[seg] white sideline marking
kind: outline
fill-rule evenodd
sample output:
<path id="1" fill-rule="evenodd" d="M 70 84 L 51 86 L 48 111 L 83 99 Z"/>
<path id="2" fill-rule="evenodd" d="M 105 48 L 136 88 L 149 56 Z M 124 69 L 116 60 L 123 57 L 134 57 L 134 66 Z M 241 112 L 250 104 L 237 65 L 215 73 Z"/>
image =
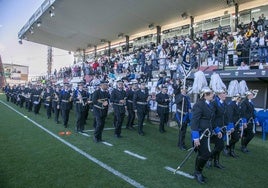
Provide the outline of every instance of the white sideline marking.
<path id="1" fill-rule="evenodd" d="M 50 131 L 39 124 L 33 120 L 27 117 L 27 119 L 25 116 L 25 115 L 18 111 L 1 100 L 0 101 L 0 102 L 23 117 L 25 117 L 26 119 L 34 124 L 38 127 L 46 132 L 55 138 L 69 147 L 75 151 L 79 153 L 88 159 L 97 164 L 108 171 L 120 178 L 127 182 L 135 187 L 140 188 L 144 188 L 144 186 L 127 176 L 116 170 L 92 156 L 80 149 L 74 145 L 66 141 L 60 137 Z"/>
<path id="2" fill-rule="evenodd" d="M 90 130 L 84 130 L 84 132 L 94 132 L 96 130 L 92 129 L 88 129 Z M 116 128 L 104 128 L 103 130 L 105 131 L 106 130 L 114 130 Z M 139 126 L 137 125 L 133 125 L 133 127 Z M 124 129 L 123 127 L 122 129 Z"/>
<path id="3" fill-rule="evenodd" d="M 114 145 L 107 142 L 103 141 L 105 142 L 101 142 L 104 144 L 108 146 L 112 146 Z"/>
<path id="4" fill-rule="evenodd" d="M 134 153 L 127 150 L 124 151 L 124 152 L 137 158 L 144 160 L 148 159 L 147 158 Z"/>
<path id="5" fill-rule="evenodd" d="M 90 130 L 84 130 L 84 132 L 94 132 L 96 130 L 92 129 L 88 129 Z M 103 130 L 105 131 L 106 130 L 114 130 L 116 128 L 104 128 Z"/>
<path id="6" fill-rule="evenodd" d="M 191 179 L 194 179 L 194 176 L 191 175 L 182 171 L 179 170 L 175 173 Z M 172 172 L 173 174 L 175 170 L 175 169 L 170 167 L 166 166 L 165 169 Z"/>
<path id="7" fill-rule="evenodd" d="M 84 135 L 82 136 L 90 137 L 90 135 L 88 134 L 79 132 L 79 134 Z"/>

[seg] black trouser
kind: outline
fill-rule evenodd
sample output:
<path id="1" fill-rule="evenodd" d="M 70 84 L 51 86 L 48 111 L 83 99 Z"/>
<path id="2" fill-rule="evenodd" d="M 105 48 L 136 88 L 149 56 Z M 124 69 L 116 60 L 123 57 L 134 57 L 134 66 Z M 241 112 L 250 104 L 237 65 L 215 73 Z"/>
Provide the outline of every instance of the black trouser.
<path id="1" fill-rule="evenodd" d="M 64 127 L 67 128 L 67 126 L 69 118 L 69 114 L 70 110 L 69 109 L 67 110 L 63 110 L 62 108 L 61 113 L 63 120 Z"/>
<path id="2" fill-rule="evenodd" d="M 34 113 L 37 114 L 38 114 L 41 106 L 41 102 L 40 102 L 36 104 L 33 104 L 34 108 Z"/>
<path id="3" fill-rule="evenodd" d="M 158 115 L 160 119 L 159 130 L 160 131 L 164 131 L 164 126 L 168 121 L 169 114 L 167 111 L 167 113 L 159 111 L 158 110 Z"/>
<path id="4" fill-rule="evenodd" d="M 138 132 L 139 134 L 143 133 L 143 124 L 146 114 L 146 112 L 142 111 L 137 111 L 138 123 Z"/>
<path id="5" fill-rule="evenodd" d="M 32 111 L 33 104 L 32 101 L 29 100 L 28 103 L 28 110 L 29 112 Z"/>
<path id="6" fill-rule="evenodd" d="M 200 146 L 197 148 L 198 154 L 196 158 L 195 169 L 195 171 L 202 172 L 203 169 L 205 165 L 209 158 L 210 158 L 211 154 L 208 149 L 208 139 L 205 135 L 200 141 Z"/>
<path id="7" fill-rule="evenodd" d="M 89 110 L 89 106 L 88 103 L 85 107 L 85 113 L 84 111 L 85 115 L 85 122 L 88 118 Z"/>
<path id="8" fill-rule="evenodd" d="M 229 66 L 234 66 L 233 61 L 233 54 L 229 54 L 228 57 L 229 62 Z"/>
<path id="9" fill-rule="evenodd" d="M 252 140 L 254 136 L 253 129 L 253 125 L 254 124 L 250 123 L 248 124 L 247 125 L 247 129 L 246 127 L 243 131 L 243 135 L 241 139 L 241 146 L 243 147 L 247 147 L 247 146 L 251 140 Z"/>
<path id="10" fill-rule="evenodd" d="M 47 117 L 50 118 L 51 117 L 51 113 L 52 109 L 51 103 L 47 105 L 45 105 L 46 109 Z"/>
<path id="11" fill-rule="evenodd" d="M 8 94 L 6 94 L 6 99 L 8 103 L 10 99 L 10 98 Z"/>
<path id="12" fill-rule="evenodd" d="M 85 107 L 84 107 L 80 104 L 76 104 L 76 130 L 78 131 L 82 131 L 84 130 L 85 118 L 85 109 L 86 111 Z"/>
<path id="13" fill-rule="evenodd" d="M 113 112 L 115 113 L 114 116 L 116 119 L 114 126 L 115 126 L 115 135 L 120 136 L 121 134 L 121 130 L 125 115 L 126 114 L 118 111 Z"/>
<path id="14" fill-rule="evenodd" d="M 187 129 L 187 123 L 185 122 L 181 123 L 183 124 L 179 124 L 179 130 L 178 143 L 178 147 L 182 147 L 185 146 L 185 137 Z"/>
<path id="15" fill-rule="evenodd" d="M 55 119 L 54 117 L 55 122 L 57 122 L 58 124 L 59 120 L 59 115 L 60 109 L 57 108 L 57 105 L 54 105 L 53 107 L 54 111 Z"/>
<path id="16" fill-rule="evenodd" d="M 226 147 L 232 150 L 234 149 L 235 145 L 239 140 L 240 136 L 239 131 L 236 127 L 234 131 L 234 132 L 231 133 L 229 142 L 229 146 Z"/>
<path id="17" fill-rule="evenodd" d="M 129 127 L 133 127 L 134 123 L 135 115 L 135 113 L 133 109 L 127 109 L 128 111 L 128 119 L 126 127 L 128 128 Z"/>
<path id="18" fill-rule="evenodd" d="M 23 107 L 25 100 L 24 96 L 23 98 L 22 96 L 19 104 L 20 106 L 21 109 Z"/>
<path id="19" fill-rule="evenodd" d="M 104 128 L 105 122 L 105 120 L 106 116 L 102 116 L 96 115 L 94 113 L 96 123 L 95 132 L 94 130 L 94 135 L 97 140 L 97 141 L 101 141 L 102 139 L 102 133 Z"/>
<path id="20" fill-rule="evenodd" d="M 224 141 L 222 136 L 222 138 L 218 138 L 218 136 L 217 135 L 213 135 L 211 138 L 211 144 L 212 142 L 214 144 L 214 148 L 212 152 L 211 153 L 211 158 L 215 160 L 219 160 L 219 157 L 220 153 L 224 148 Z"/>

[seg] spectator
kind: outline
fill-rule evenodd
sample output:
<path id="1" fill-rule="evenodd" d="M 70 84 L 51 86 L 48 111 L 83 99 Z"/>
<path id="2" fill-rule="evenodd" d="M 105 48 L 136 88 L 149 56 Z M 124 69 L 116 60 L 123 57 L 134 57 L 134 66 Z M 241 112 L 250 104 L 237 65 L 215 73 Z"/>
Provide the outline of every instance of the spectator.
<path id="1" fill-rule="evenodd" d="M 251 68 L 243 61 L 242 60 L 241 65 L 236 69 L 239 70 L 248 70 Z"/>

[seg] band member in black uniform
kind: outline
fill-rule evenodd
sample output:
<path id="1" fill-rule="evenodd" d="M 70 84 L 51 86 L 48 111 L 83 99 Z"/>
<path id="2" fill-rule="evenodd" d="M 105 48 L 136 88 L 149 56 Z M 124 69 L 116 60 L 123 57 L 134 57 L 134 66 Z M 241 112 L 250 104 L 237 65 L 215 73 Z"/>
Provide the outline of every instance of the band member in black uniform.
<path id="1" fill-rule="evenodd" d="M 225 149 L 224 150 L 225 155 L 229 155 L 234 158 L 237 158 L 238 156 L 234 151 L 235 145 L 239 140 L 239 129 L 241 113 L 241 105 L 240 107 L 241 98 L 240 94 L 238 94 L 232 97 L 232 101 L 228 104 L 227 109 L 228 124 L 227 129 L 232 130 L 230 129 L 234 129 L 233 132 L 231 130 L 229 145 L 226 145 Z"/>
<path id="2" fill-rule="evenodd" d="M 146 87 L 145 83 L 141 83 L 140 88 L 140 89 L 135 92 L 133 98 L 133 108 L 135 112 L 136 114 L 137 112 L 138 122 L 138 131 L 139 135 L 144 135 L 143 128 L 143 123 L 146 115 L 148 111 L 148 103 L 151 97 L 150 97 L 148 93 L 148 89 Z"/>
<path id="3" fill-rule="evenodd" d="M 21 85 L 18 91 L 17 100 L 18 104 L 20 107 L 21 109 L 24 105 L 25 101 L 25 90 L 26 92 L 25 87 L 24 85 Z"/>
<path id="4" fill-rule="evenodd" d="M 7 84 L 4 89 L 6 97 L 7 102 L 9 102 L 10 98 L 10 96 L 11 88 L 9 84 Z"/>
<path id="5" fill-rule="evenodd" d="M 121 135 L 121 130 L 125 115 L 125 109 L 127 96 L 126 98 L 126 91 L 124 91 L 123 84 L 124 83 L 120 80 L 118 81 L 117 82 L 117 88 L 113 89 L 111 93 L 111 95 L 110 102 L 113 104 L 114 114 L 115 121 L 114 122 L 115 130 L 114 135 L 115 133 L 115 137 L 119 138 L 123 137 Z"/>
<path id="6" fill-rule="evenodd" d="M 212 130 L 212 122 L 214 121 L 215 115 L 214 111 L 210 105 L 213 99 L 214 94 L 213 93 L 211 89 L 207 87 L 204 87 L 201 91 L 200 97 L 201 99 L 194 105 L 192 110 L 193 116 L 191 120 L 191 132 L 194 145 L 195 149 L 197 149 L 198 153 L 195 164 L 195 170 L 194 175 L 196 179 L 199 183 L 205 183 L 205 178 L 202 173 L 204 167 L 211 155 L 209 148 L 208 138 L 210 135 L 205 136 L 201 139 L 200 140 L 200 135 L 208 128 L 211 132 Z"/>
<path id="7" fill-rule="evenodd" d="M 186 150 L 187 148 L 185 142 L 185 137 L 187 129 L 187 126 L 190 121 L 189 114 L 191 111 L 191 105 L 189 96 L 187 96 L 187 88 L 183 86 L 181 88 L 180 94 L 176 95 L 175 99 L 176 109 L 177 109 L 176 112 L 175 116 L 179 127 L 179 131 L 178 142 L 177 146 L 182 150 Z"/>
<path id="8" fill-rule="evenodd" d="M 41 104 L 41 100 L 42 96 L 41 97 L 42 92 L 41 88 L 37 87 L 39 86 L 34 86 L 34 87 L 31 93 L 31 100 L 33 104 L 34 112 L 36 114 L 38 114 L 40 109 Z"/>
<path id="9" fill-rule="evenodd" d="M 214 134 L 211 137 L 211 143 L 215 144 L 214 145 L 214 148 L 211 154 L 211 157 L 207 164 L 207 167 L 212 167 L 212 160 L 214 160 L 214 167 L 221 169 L 222 169 L 225 167 L 219 163 L 220 154 L 223 149 L 224 149 L 223 130 L 226 130 L 226 127 L 224 127 L 228 124 L 227 109 L 227 103 L 225 102 L 226 98 L 226 92 L 222 89 L 218 91 L 217 90 L 217 95 L 212 103 L 215 111 L 215 121 L 213 125 Z"/>
<path id="10" fill-rule="evenodd" d="M 28 87 L 25 92 L 26 92 L 25 101 L 26 102 L 25 107 L 28 111 L 29 112 L 33 111 L 32 110 L 33 102 L 31 99 L 33 89 L 31 84 L 29 84 Z"/>
<path id="11" fill-rule="evenodd" d="M 89 110 L 92 109 L 92 95 L 89 91 L 88 87 L 85 85 L 84 84 L 83 90 L 86 92 L 87 96 L 86 95 L 87 100 L 86 104 L 85 119 L 85 125 L 87 120 L 88 120 Z"/>
<path id="12" fill-rule="evenodd" d="M 255 111 L 252 99 L 256 97 L 254 96 L 257 95 L 257 90 L 255 93 L 252 91 L 247 91 L 246 93 L 246 97 L 241 103 L 241 116 L 243 120 L 242 121 L 244 125 L 241 141 L 241 151 L 244 153 L 248 153 L 249 151 L 247 148 L 247 147 L 249 143 L 253 138 L 254 137 L 255 129 L 254 125 L 259 125 L 259 123 L 256 117 L 255 116 L 254 111 Z"/>
<path id="13" fill-rule="evenodd" d="M 128 114 L 128 118 L 127 122 L 126 129 L 136 129 L 133 127 L 135 118 L 135 113 L 133 107 L 133 99 L 134 93 L 138 88 L 137 84 L 136 83 L 132 83 L 131 82 L 130 87 L 126 92 L 126 97 L 127 97 L 126 101 Z"/>
<path id="14" fill-rule="evenodd" d="M 44 103 L 46 110 L 48 120 L 49 119 L 51 118 L 52 104 L 52 99 L 53 95 L 50 87 L 47 87 L 45 92 L 44 93 L 43 100 L 44 98 Z"/>
<path id="15" fill-rule="evenodd" d="M 63 124 L 66 129 L 67 127 L 67 126 L 69 119 L 69 115 L 71 107 L 72 97 L 73 95 L 70 89 L 69 90 L 69 85 L 68 83 L 64 83 L 64 88 L 60 93 L 60 105 L 61 113 L 63 121 Z"/>
<path id="16" fill-rule="evenodd" d="M 166 86 L 162 86 L 161 92 L 157 94 L 156 93 L 157 110 L 158 115 L 160 119 L 159 127 L 159 131 L 162 133 L 166 132 L 164 125 L 168 122 L 169 112 L 169 108 L 170 98 L 168 94 L 167 95 L 167 90 L 168 90 Z"/>
<path id="17" fill-rule="evenodd" d="M 108 83 L 104 81 L 102 81 L 100 85 L 100 89 L 95 90 L 92 96 L 93 108 L 93 112 L 95 120 L 95 121 L 94 142 L 98 142 L 102 141 L 102 134 L 105 123 L 105 120 L 107 116 L 108 111 L 109 101 L 110 95 L 108 91 Z"/>
<path id="18" fill-rule="evenodd" d="M 86 108 L 88 97 L 87 93 L 84 89 L 83 91 L 83 82 L 82 82 L 78 84 L 78 88 L 75 92 L 74 96 L 74 100 L 76 116 L 76 131 L 78 132 L 82 132 L 84 131 L 85 119 Z"/>
<path id="19" fill-rule="evenodd" d="M 57 124 L 59 124 L 59 120 L 60 106 L 60 102 L 59 98 L 60 94 L 60 90 L 58 86 L 57 85 L 53 94 L 52 105 L 52 106 L 54 113 L 54 117 L 55 115 L 54 119 Z"/>
<path id="20" fill-rule="evenodd" d="M 16 103 L 17 89 L 16 85 L 14 85 L 11 87 L 10 94 L 11 102 L 15 104 Z"/>

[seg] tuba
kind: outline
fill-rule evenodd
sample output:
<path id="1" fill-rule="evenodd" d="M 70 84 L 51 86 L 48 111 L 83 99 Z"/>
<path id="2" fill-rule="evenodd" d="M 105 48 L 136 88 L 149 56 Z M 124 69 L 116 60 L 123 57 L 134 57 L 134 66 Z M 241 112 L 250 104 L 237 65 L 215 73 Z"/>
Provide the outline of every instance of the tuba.
<path id="1" fill-rule="evenodd" d="M 256 98 L 259 91 L 260 90 L 254 89 L 256 90 L 251 90 L 251 91 L 253 94 L 253 98 Z"/>

